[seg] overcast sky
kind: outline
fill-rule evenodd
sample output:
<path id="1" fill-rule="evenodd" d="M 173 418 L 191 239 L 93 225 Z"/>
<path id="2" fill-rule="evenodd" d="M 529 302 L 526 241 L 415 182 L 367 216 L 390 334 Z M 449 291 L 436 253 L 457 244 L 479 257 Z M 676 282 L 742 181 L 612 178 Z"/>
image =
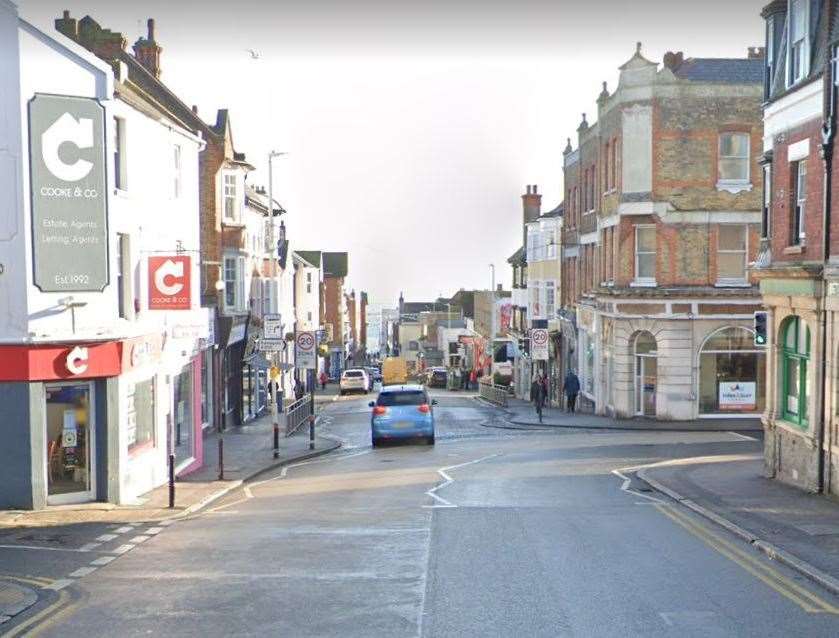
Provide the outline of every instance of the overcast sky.
<path id="1" fill-rule="evenodd" d="M 267 154 L 272 148 L 290 153 L 275 162 L 275 195 L 290 212 L 286 221 L 293 248 L 350 252 L 350 287 L 370 292 L 371 302 L 394 305 L 401 289 L 408 300 L 425 300 L 463 288 L 489 288 L 491 262 L 507 288 L 511 279 L 506 260 L 521 242 L 521 199 L 526 184 L 538 184 L 546 211 L 559 203 L 562 191 L 561 157 L 567 136 L 574 136 L 583 111 L 593 120 L 602 80 L 615 87 L 618 66 L 634 54 L 636 40 L 642 42 L 645 56 L 658 62 L 667 50 L 683 50 L 686 56 L 744 57 L 748 46 L 763 45 L 763 24 L 758 13 L 767 0 L 519 0 L 496 3 L 478 0 L 373 1 L 367 0 L 248 0 L 226 1 L 20 0 L 22 15 L 48 29 L 65 8 L 79 19 L 88 13 L 104 27 L 124 32 L 130 45 L 145 33 L 147 17 L 155 17 L 157 42 L 163 47 L 162 80 L 209 122 L 218 108 L 230 108 L 235 144 L 259 170 L 248 179 L 255 185 L 267 184 Z M 246 49 L 253 49 L 261 56 L 255 61 Z"/>

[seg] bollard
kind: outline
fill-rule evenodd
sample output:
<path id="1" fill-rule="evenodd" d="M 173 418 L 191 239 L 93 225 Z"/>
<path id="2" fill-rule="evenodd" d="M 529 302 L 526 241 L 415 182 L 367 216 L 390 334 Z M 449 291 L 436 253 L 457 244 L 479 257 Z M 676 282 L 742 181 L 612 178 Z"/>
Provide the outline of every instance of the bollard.
<path id="1" fill-rule="evenodd" d="M 313 415 L 309 417 L 309 449 L 314 451 L 315 447 L 315 416 Z"/>
<path id="2" fill-rule="evenodd" d="M 175 454 L 170 452 L 169 459 L 169 508 L 172 509 L 175 507 Z"/>
<path id="3" fill-rule="evenodd" d="M 223 438 L 219 437 L 218 442 L 218 459 L 219 471 L 218 480 L 224 480 L 224 462 L 223 451 L 224 443 Z"/>
<path id="4" fill-rule="evenodd" d="M 273 426 L 273 458 L 278 460 L 279 456 L 279 424 L 275 422 Z"/>

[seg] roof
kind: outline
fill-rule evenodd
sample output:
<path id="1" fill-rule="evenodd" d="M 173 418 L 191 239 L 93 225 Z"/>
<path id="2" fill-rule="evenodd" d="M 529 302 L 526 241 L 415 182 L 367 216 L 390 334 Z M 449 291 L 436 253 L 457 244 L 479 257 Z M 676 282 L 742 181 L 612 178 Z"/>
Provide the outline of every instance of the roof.
<path id="1" fill-rule="evenodd" d="M 688 58 L 672 71 L 680 79 L 698 82 L 715 82 L 735 84 L 763 83 L 764 60 L 760 58 Z"/>
<path id="2" fill-rule="evenodd" d="M 423 312 L 444 311 L 448 308 L 448 304 L 444 302 L 440 303 L 436 302 L 404 302 L 402 306 L 402 314 L 414 314 Z"/>
<path id="3" fill-rule="evenodd" d="M 554 218 L 563 216 L 564 212 L 564 202 L 563 202 L 553 209 L 541 215 L 538 219 L 543 219 Z"/>
<path id="4" fill-rule="evenodd" d="M 246 204 L 255 204 L 257 208 L 267 216 L 268 210 L 268 195 L 255 189 L 252 185 L 246 184 L 245 187 L 245 192 Z M 273 212 L 279 215 L 286 213 L 285 209 L 274 198 L 273 202 L 274 206 Z"/>
<path id="5" fill-rule="evenodd" d="M 294 253 L 303 260 L 308 263 L 313 267 L 320 268 L 321 264 L 321 251 L 301 251 L 299 250 Z"/>
<path id="6" fill-rule="evenodd" d="M 514 265 L 526 264 L 526 254 L 525 249 L 522 245 L 512 256 L 508 258 L 507 262 Z"/>
<path id="7" fill-rule="evenodd" d="M 324 276 L 329 277 L 346 277 L 348 273 L 348 253 L 344 252 L 335 253 L 331 252 L 322 252 L 322 259 Z"/>

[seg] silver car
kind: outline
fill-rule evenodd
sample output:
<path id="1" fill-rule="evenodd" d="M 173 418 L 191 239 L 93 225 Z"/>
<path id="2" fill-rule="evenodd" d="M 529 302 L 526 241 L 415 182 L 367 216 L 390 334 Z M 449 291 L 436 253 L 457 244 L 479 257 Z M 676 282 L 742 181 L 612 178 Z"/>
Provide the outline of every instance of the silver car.
<path id="1" fill-rule="evenodd" d="M 343 395 L 349 392 L 360 392 L 367 394 L 371 385 L 368 373 L 362 369 L 348 369 L 343 372 L 339 384 L 339 394 Z"/>

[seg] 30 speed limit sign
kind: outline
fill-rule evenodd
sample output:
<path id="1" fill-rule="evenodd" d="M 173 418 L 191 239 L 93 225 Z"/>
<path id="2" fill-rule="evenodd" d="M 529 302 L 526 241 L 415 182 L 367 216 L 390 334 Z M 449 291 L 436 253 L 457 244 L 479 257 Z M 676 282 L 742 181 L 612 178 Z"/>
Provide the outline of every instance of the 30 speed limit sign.
<path id="1" fill-rule="evenodd" d="M 532 329 L 530 333 L 531 344 L 531 356 L 532 360 L 536 360 L 547 361 L 549 358 L 549 349 L 548 345 L 549 339 L 549 334 L 547 329 Z"/>
<path id="2" fill-rule="evenodd" d="M 316 334 L 313 332 L 298 332 L 295 341 L 296 346 L 295 351 L 295 367 L 301 369 L 316 369 Z"/>

